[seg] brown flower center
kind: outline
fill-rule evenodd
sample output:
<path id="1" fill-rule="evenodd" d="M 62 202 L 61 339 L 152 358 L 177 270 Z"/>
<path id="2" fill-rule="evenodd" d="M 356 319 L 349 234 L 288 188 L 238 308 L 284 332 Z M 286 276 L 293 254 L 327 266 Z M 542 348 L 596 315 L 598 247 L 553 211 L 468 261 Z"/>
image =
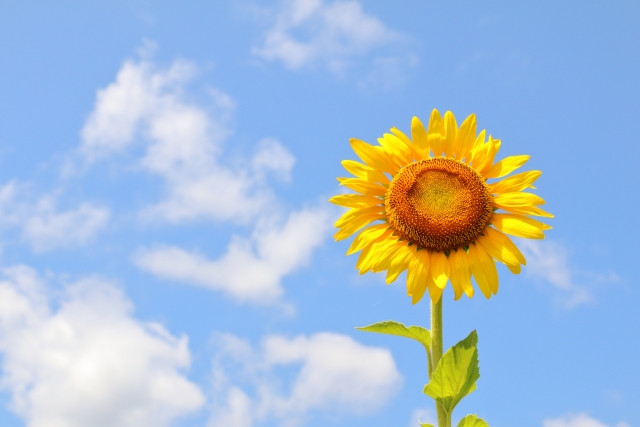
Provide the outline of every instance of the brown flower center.
<path id="1" fill-rule="evenodd" d="M 492 212 L 492 197 L 483 178 L 473 169 L 462 162 L 449 158 L 433 158 L 406 165 L 393 179 L 385 197 L 385 208 L 388 222 L 395 231 L 398 237 L 426 249 L 440 251 L 452 250 L 470 244 L 484 231 Z"/>

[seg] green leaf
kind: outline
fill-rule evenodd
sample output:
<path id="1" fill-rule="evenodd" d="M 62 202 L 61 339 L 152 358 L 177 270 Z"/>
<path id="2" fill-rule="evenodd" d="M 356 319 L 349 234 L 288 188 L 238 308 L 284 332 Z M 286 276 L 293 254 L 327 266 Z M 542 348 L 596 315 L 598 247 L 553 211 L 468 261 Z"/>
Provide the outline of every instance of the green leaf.
<path id="1" fill-rule="evenodd" d="M 393 321 L 383 321 L 385 322 L 380 322 L 364 327 L 358 327 L 355 329 L 370 332 L 393 335 L 414 339 L 424 345 L 428 352 L 430 352 L 431 344 L 431 334 L 429 330 L 419 326 L 413 326 L 407 327 L 401 323 Z"/>
<path id="2" fill-rule="evenodd" d="M 468 415 L 463 418 L 458 424 L 458 427 L 489 427 L 488 423 L 474 414 L 472 415 Z"/>
<path id="3" fill-rule="evenodd" d="M 420 426 L 423 427 L 436 427 L 432 425 L 433 424 L 420 423 Z"/>
<path id="4" fill-rule="evenodd" d="M 446 412 L 450 414 L 461 399 L 476 389 L 476 381 L 480 376 L 478 363 L 477 342 L 477 334 L 475 329 L 468 337 L 458 343 L 447 351 L 440 360 L 430 381 L 424 388 L 424 393 L 433 398 L 440 403 Z"/>

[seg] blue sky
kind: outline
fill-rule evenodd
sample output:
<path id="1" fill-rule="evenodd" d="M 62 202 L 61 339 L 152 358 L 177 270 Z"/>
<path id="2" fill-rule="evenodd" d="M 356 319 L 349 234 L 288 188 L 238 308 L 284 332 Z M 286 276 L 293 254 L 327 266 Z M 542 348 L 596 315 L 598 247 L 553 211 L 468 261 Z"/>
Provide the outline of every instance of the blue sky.
<path id="1" fill-rule="evenodd" d="M 357 275 L 354 257 L 344 257 L 349 242 L 332 242 L 332 223 L 341 212 L 326 201 L 339 191 L 335 177 L 345 175 L 339 161 L 354 158 L 347 140 L 353 136 L 372 143 L 393 125 L 408 132 L 413 115 L 426 119 L 433 108 L 453 111 L 460 120 L 476 112 L 479 126 L 503 141 L 501 155 L 531 154 L 528 168 L 544 171 L 536 187 L 555 216 L 546 241 L 519 241 L 529 264 L 518 277 L 500 268 L 500 293 L 489 301 L 477 296 L 455 302 L 449 289 L 444 296 L 445 346 L 452 345 L 474 329 L 478 331 L 481 374 L 477 390 L 456 409 L 456 417 L 475 412 L 495 427 L 638 427 L 640 295 L 635 277 L 637 228 L 640 89 L 640 5 L 636 2 L 456 2 L 305 0 L 267 2 L 219 1 L 15 2 L 0 4 L 0 268 L 1 425 L 9 427 L 162 426 L 200 427 L 321 426 L 416 426 L 435 417 L 431 402 L 421 391 L 426 381 L 425 357 L 418 344 L 356 331 L 352 328 L 388 319 L 428 326 L 429 310 L 426 300 L 412 307 L 402 279 L 387 287 L 380 275 Z"/>

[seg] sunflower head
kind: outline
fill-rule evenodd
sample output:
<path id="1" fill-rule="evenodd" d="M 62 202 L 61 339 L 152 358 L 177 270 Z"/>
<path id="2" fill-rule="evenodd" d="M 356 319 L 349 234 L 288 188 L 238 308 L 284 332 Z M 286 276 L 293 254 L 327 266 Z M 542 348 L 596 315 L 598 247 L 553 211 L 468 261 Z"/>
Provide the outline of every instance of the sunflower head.
<path id="1" fill-rule="evenodd" d="M 362 162 L 346 160 L 342 164 L 352 177 L 338 178 L 340 184 L 357 192 L 333 197 L 330 202 L 350 208 L 334 225 L 340 230 L 333 236 L 340 241 L 358 232 L 347 254 L 361 252 L 356 267 L 361 273 L 387 271 L 386 282 L 392 282 L 407 269 L 407 292 L 415 305 L 428 289 L 433 302 L 438 301 L 446 285 L 450 280 L 457 300 L 463 293 L 473 297 L 472 277 L 487 299 L 498 291 L 498 277 L 495 261 L 503 263 L 516 275 L 526 260 L 507 234 L 534 239 L 544 238 L 543 231 L 552 228 L 530 216 L 553 217 L 537 206 L 545 203 L 543 199 L 526 191 L 540 175 L 540 171 L 522 172 L 506 177 L 527 162 L 529 155 L 513 156 L 494 162 L 502 141 L 487 137 L 485 130 L 476 135 L 476 118 L 472 113 L 458 128 L 454 115 L 446 111 L 444 118 L 434 109 L 427 130 L 416 116 L 411 122 L 411 138 L 395 128 L 378 140 L 379 145 L 374 146 L 356 139 L 349 141 Z"/>

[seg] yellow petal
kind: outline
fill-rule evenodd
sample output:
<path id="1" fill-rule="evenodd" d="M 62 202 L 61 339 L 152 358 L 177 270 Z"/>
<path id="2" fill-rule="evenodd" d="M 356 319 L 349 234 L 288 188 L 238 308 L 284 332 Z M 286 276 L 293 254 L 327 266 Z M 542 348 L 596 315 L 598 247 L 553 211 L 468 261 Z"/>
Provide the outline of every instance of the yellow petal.
<path id="1" fill-rule="evenodd" d="M 492 184 L 488 184 L 489 192 L 493 194 L 499 194 L 503 193 L 518 192 L 532 186 L 532 183 L 538 179 L 542 173 L 541 171 L 529 171 L 525 172 L 522 172 Z"/>
<path id="2" fill-rule="evenodd" d="M 491 291 L 494 295 L 497 294 L 498 290 L 499 283 L 498 278 L 498 274 L 494 259 L 490 256 L 484 248 L 477 242 L 475 246 L 476 249 L 475 252 L 479 260 L 485 276 L 488 281 Z"/>
<path id="3" fill-rule="evenodd" d="M 423 156 L 419 149 L 417 145 L 412 142 L 410 138 L 397 128 L 394 127 L 389 130 L 394 134 L 394 136 L 404 143 L 407 148 L 411 151 L 412 159 L 418 160 L 422 160 Z"/>
<path id="4" fill-rule="evenodd" d="M 450 276 L 450 267 L 449 262 L 446 256 L 441 252 L 430 252 L 430 272 L 435 284 L 443 290 Z"/>
<path id="5" fill-rule="evenodd" d="M 332 197 L 329 201 L 330 202 L 340 206 L 356 208 L 361 208 L 374 206 L 381 205 L 385 202 L 379 198 L 371 196 L 367 196 L 358 194 L 344 194 Z"/>
<path id="6" fill-rule="evenodd" d="M 489 135 L 489 139 L 486 145 L 487 147 L 486 155 L 482 159 L 477 165 L 474 160 L 474 167 L 480 174 L 484 176 L 487 171 L 492 167 L 494 159 L 497 154 L 499 150 L 501 145 L 501 140 L 493 139 L 491 135 Z"/>
<path id="7" fill-rule="evenodd" d="M 490 255 L 497 260 L 501 262 L 506 265 L 510 265 L 514 267 L 514 268 L 519 267 L 520 264 L 515 254 L 498 241 L 493 240 L 483 236 L 480 236 L 475 243 L 479 243 L 486 251 Z"/>
<path id="8" fill-rule="evenodd" d="M 366 143 L 366 142 L 353 138 L 349 140 L 352 148 L 357 155 L 368 165 L 384 172 L 395 174 L 399 168 L 383 151 L 379 150 L 380 147 L 375 147 Z"/>
<path id="9" fill-rule="evenodd" d="M 444 115 L 444 120 L 446 135 L 444 149 L 446 157 L 453 157 L 455 150 L 455 146 L 457 135 L 458 129 L 455 117 L 452 112 L 448 111 Z"/>
<path id="10" fill-rule="evenodd" d="M 474 292 L 471 282 L 471 272 L 467 253 L 462 249 L 450 252 L 449 260 L 451 267 L 451 274 L 450 278 L 454 292 L 454 299 L 458 300 L 461 296 L 463 292 L 467 294 L 468 297 L 472 297 Z"/>
<path id="11" fill-rule="evenodd" d="M 552 227 L 534 219 L 522 215 L 494 213 L 492 216 L 490 221 L 493 226 L 504 233 L 520 237 L 534 239 L 544 239 L 544 235 L 543 230 L 551 229 Z"/>
<path id="12" fill-rule="evenodd" d="M 378 258 L 372 263 L 371 268 L 371 272 L 377 273 L 389 269 L 393 260 L 396 258 L 398 253 L 405 247 L 404 242 L 398 242 L 394 240 L 389 246 L 388 252 L 386 251 L 385 255 Z"/>
<path id="13" fill-rule="evenodd" d="M 462 124 L 457 134 L 455 149 L 456 159 L 461 160 L 467 157 L 474 145 L 476 134 L 476 118 L 475 114 L 470 114 Z"/>
<path id="14" fill-rule="evenodd" d="M 379 214 L 384 212 L 384 207 L 380 206 L 372 206 L 374 207 L 359 208 L 355 208 L 351 209 L 346 212 L 335 222 L 334 226 L 339 228 L 343 226 L 349 222 L 354 220 L 361 216 L 372 214 Z"/>
<path id="15" fill-rule="evenodd" d="M 511 207 L 534 206 L 545 204 L 545 200 L 536 195 L 531 193 L 517 192 L 511 193 L 505 193 L 495 196 L 493 200 L 495 205 L 498 207 Z"/>
<path id="16" fill-rule="evenodd" d="M 427 251 L 423 250 L 424 251 L 418 251 L 409 265 L 407 280 L 407 289 L 408 295 L 412 296 L 412 304 L 416 304 L 421 299 L 424 294 L 428 284 L 427 280 L 427 276 L 429 273 L 429 257 Z"/>
<path id="17" fill-rule="evenodd" d="M 520 155 L 516 156 L 511 156 L 504 159 L 496 163 L 489 169 L 483 173 L 484 179 L 497 178 L 508 175 L 510 173 L 519 168 L 523 165 L 530 159 L 530 155 Z"/>
<path id="18" fill-rule="evenodd" d="M 386 279 L 386 283 L 389 284 L 396 280 L 401 273 L 408 268 L 410 262 L 413 257 L 413 253 L 409 247 L 405 244 L 404 248 L 401 248 L 396 254 L 392 260 L 387 272 Z"/>
<path id="19" fill-rule="evenodd" d="M 428 284 L 428 288 L 431 300 L 433 303 L 437 303 L 440 299 L 442 295 L 443 291 L 444 290 L 433 283 L 433 280 L 429 278 L 431 277 L 430 273 L 429 276 L 428 280 L 430 280 L 430 284 Z"/>
<path id="20" fill-rule="evenodd" d="M 379 143 L 388 151 L 393 153 L 396 158 L 396 162 L 401 166 L 405 165 L 412 162 L 412 151 L 404 142 L 394 135 L 389 134 L 385 133 L 382 138 L 378 139 Z"/>
<path id="21" fill-rule="evenodd" d="M 490 299 L 492 293 L 490 284 L 482 264 L 482 262 L 478 254 L 478 246 L 473 244 L 469 246 L 470 269 L 480 290 L 487 299 Z M 493 263 L 493 260 L 490 261 Z"/>
<path id="22" fill-rule="evenodd" d="M 363 179 L 373 182 L 379 182 L 383 184 L 389 184 L 390 180 L 381 172 L 375 169 L 365 165 L 359 162 L 351 160 L 345 160 L 341 162 L 345 169 L 352 174 L 357 177 Z"/>
<path id="23" fill-rule="evenodd" d="M 531 215 L 552 218 L 555 216 L 537 207 L 533 206 L 506 207 L 500 206 L 503 210 L 516 214 Z"/>
<path id="24" fill-rule="evenodd" d="M 482 130 L 477 136 L 470 152 L 466 159 L 466 163 L 472 163 L 479 149 L 485 144 L 486 130 Z"/>
<path id="25" fill-rule="evenodd" d="M 357 178 L 347 178 L 340 180 L 340 185 L 344 186 L 365 195 L 376 196 L 383 196 L 387 193 L 387 188 L 382 186 L 381 185 Z"/>
<path id="26" fill-rule="evenodd" d="M 364 274 L 373 269 L 375 265 L 385 261 L 388 256 L 396 249 L 396 241 L 394 240 L 385 239 L 372 245 L 371 244 L 371 249 L 363 259 L 359 259 L 355 267 L 360 270 L 360 274 Z"/>
<path id="27" fill-rule="evenodd" d="M 360 265 L 360 274 L 363 274 L 369 271 L 373 271 L 374 273 L 379 272 L 388 268 L 395 253 L 399 248 L 400 246 L 396 240 L 392 238 L 393 239 L 386 239 L 376 244 L 375 254 L 368 259 L 368 261 Z"/>
<path id="28" fill-rule="evenodd" d="M 431 114 L 428 127 L 428 139 L 431 150 L 435 156 L 440 156 L 444 150 L 444 141 L 446 133 L 444 122 L 437 109 L 434 109 Z"/>
<path id="29" fill-rule="evenodd" d="M 353 241 L 348 250 L 346 255 L 350 255 L 361 250 L 366 246 L 371 244 L 378 239 L 388 237 L 394 232 L 388 228 L 388 224 L 383 223 L 371 226 L 359 233 Z"/>
<path id="30" fill-rule="evenodd" d="M 355 219 L 348 222 L 333 236 L 336 241 L 342 240 L 350 236 L 358 230 L 374 221 L 383 219 L 385 216 L 378 214 L 369 214 L 360 216 Z"/>
<path id="31" fill-rule="evenodd" d="M 505 264 L 514 274 L 518 274 L 520 271 L 520 265 L 518 264 L 526 265 L 526 260 L 521 252 L 511 240 L 508 236 L 488 226 L 484 231 L 485 236 L 481 236 L 479 240 L 487 250 L 488 253 Z M 499 255 L 497 256 L 491 251 L 490 246 L 492 246 L 499 249 Z"/>
<path id="32" fill-rule="evenodd" d="M 427 132 L 419 118 L 414 116 L 411 123 L 411 129 L 412 139 L 415 144 L 422 150 L 428 150 L 429 148 Z"/>

